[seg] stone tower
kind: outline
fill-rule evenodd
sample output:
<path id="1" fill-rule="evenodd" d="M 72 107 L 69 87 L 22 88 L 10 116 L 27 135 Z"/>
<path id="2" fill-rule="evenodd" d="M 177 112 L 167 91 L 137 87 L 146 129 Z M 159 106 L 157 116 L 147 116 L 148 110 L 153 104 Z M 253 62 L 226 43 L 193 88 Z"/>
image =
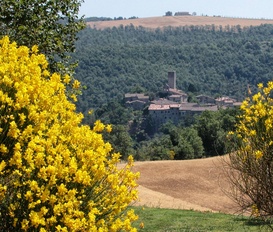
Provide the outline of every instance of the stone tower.
<path id="1" fill-rule="evenodd" d="M 168 82 L 169 88 L 174 89 L 176 89 L 176 72 L 174 71 L 170 71 L 172 72 L 168 72 Z"/>

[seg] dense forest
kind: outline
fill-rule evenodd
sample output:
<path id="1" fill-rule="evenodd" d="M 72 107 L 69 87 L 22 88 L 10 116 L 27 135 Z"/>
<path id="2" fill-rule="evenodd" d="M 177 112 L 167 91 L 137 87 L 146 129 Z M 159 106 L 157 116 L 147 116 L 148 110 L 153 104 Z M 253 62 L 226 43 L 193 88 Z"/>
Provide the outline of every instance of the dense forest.
<path id="1" fill-rule="evenodd" d="M 241 28 L 240 26 L 232 27 L 228 26 L 217 28 L 213 25 L 203 26 L 190 26 L 175 28 L 169 27 L 153 30 L 131 25 L 111 28 L 100 30 L 88 27 L 78 34 L 79 38 L 76 45 L 77 50 L 73 57 L 80 62 L 76 72 L 76 78 L 81 81 L 84 88 L 77 104 L 78 110 L 86 114 L 91 109 L 96 109 L 92 120 L 88 115 L 87 120 L 93 121 L 95 117 L 124 128 L 118 128 L 119 133 L 129 133 L 132 128 L 128 128 L 128 121 L 133 121 L 138 129 L 138 135 L 132 134 L 128 141 L 134 151 L 142 144 L 141 149 L 148 144 L 143 145 L 143 141 L 150 141 L 149 131 L 145 131 L 148 125 L 142 122 L 146 114 L 137 113 L 123 107 L 122 100 L 125 93 L 130 92 L 143 92 L 153 97 L 160 92 L 167 81 L 167 71 L 176 71 L 177 77 L 177 87 L 192 96 L 204 94 L 214 97 L 227 95 L 241 101 L 246 97 L 248 86 L 255 92 L 257 83 L 266 82 L 273 79 L 273 25 L 263 25 L 256 27 Z M 154 143 L 165 143 L 159 139 L 169 138 L 174 131 L 162 130 L 160 137 L 153 136 Z M 195 137 L 195 130 L 183 134 L 191 134 Z M 214 149 L 215 154 L 224 152 L 221 146 L 222 152 Z M 209 151 L 203 148 L 204 154 L 208 155 Z M 198 130 L 198 125 L 191 129 Z M 170 140 L 174 144 L 179 144 L 173 140 Z M 202 140 L 204 148 L 206 145 Z M 168 152 L 172 151 L 171 147 Z"/>

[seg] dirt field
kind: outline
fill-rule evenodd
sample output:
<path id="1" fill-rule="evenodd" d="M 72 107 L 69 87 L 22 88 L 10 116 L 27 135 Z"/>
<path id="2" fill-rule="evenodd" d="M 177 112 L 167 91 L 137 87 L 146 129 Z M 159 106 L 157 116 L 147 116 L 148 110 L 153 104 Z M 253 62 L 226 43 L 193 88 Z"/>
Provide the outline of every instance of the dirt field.
<path id="1" fill-rule="evenodd" d="M 215 25 L 216 27 L 222 25 L 223 28 L 228 25 L 233 26 L 240 25 L 241 27 L 250 26 L 257 26 L 263 24 L 273 24 L 273 20 L 251 19 L 228 18 L 222 17 L 217 17 L 195 16 L 162 16 L 164 17 L 159 17 L 141 18 L 137 19 L 119 20 L 108 21 L 90 22 L 86 23 L 91 27 L 94 27 L 98 29 L 117 27 L 121 25 L 125 26 L 127 25 L 142 26 L 148 28 L 161 28 L 169 26 L 177 27 L 181 26 L 200 25 Z"/>
<path id="2" fill-rule="evenodd" d="M 230 213 L 238 213 L 238 208 L 234 203 L 224 192 L 228 190 L 228 183 L 224 176 L 222 157 L 217 157 L 213 158 L 201 159 L 196 160 L 172 161 L 135 162 L 134 171 L 138 171 L 142 174 L 139 180 L 139 192 L 140 200 L 135 204 L 140 206 L 167 208 L 186 209 L 190 209 L 202 211 L 208 211 Z"/>

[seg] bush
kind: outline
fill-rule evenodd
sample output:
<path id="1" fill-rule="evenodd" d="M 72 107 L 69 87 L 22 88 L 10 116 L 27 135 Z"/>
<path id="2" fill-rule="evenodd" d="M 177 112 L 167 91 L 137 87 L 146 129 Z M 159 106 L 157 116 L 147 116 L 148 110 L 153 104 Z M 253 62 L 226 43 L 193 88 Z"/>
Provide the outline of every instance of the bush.
<path id="1" fill-rule="evenodd" d="M 250 210 L 252 215 L 265 219 L 270 219 L 273 215 L 273 199 L 272 195 L 273 187 L 273 118 L 273 100 L 272 98 L 273 82 L 269 82 L 265 87 L 261 84 L 257 86 L 261 89 L 251 98 L 247 98 L 243 103 L 241 107 L 243 113 L 237 126 L 236 133 L 230 133 L 230 138 L 235 139 L 234 150 L 230 155 L 230 172 L 229 174 L 231 182 L 234 188 L 233 196 L 237 203 L 239 203 L 244 210 Z"/>
<path id="2" fill-rule="evenodd" d="M 111 126 L 105 126 L 98 120 L 92 130 L 87 125 L 81 125 L 82 115 L 75 112 L 75 105 L 67 99 L 66 85 L 71 81 L 69 76 L 61 77 L 58 73 L 50 74 L 46 69 L 48 65 L 44 55 L 38 54 L 36 45 L 30 50 L 25 46 L 17 47 L 16 43 L 10 43 L 8 37 L 4 37 L 0 42 L 0 155 L 0 199 L 1 203 L 0 220 L 0 231 L 103 231 L 134 230 L 130 223 L 137 218 L 133 211 L 126 211 L 126 207 L 133 201 L 137 199 L 136 182 L 138 173 L 132 173 L 130 169 L 133 164 L 131 156 L 123 169 L 118 169 L 119 154 L 111 153 L 112 148 L 109 143 L 105 143 L 100 132 L 104 130 L 111 131 Z M 78 89 L 79 83 L 74 81 L 74 87 Z"/>

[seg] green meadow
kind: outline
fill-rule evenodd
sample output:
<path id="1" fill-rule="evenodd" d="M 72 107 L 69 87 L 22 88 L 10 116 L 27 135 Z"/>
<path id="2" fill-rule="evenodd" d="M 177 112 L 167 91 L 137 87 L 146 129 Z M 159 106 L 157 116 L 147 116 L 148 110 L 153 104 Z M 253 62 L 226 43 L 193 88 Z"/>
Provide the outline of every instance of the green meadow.
<path id="1" fill-rule="evenodd" d="M 270 227 L 264 223 L 253 218 L 247 217 L 240 215 L 232 215 L 220 213 L 203 212 L 188 210 L 166 209 L 154 208 L 136 207 L 132 207 L 139 216 L 139 219 L 133 224 L 139 231 L 160 232 L 204 232 L 208 232 L 212 231 L 216 232 L 225 231 L 233 231 L 237 232 L 243 231 L 247 232 L 252 231 L 259 231 L 263 232 L 268 231 L 273 231 Z M 140 228 L 143 226 L 144 224 L 144 228 Z"/>

